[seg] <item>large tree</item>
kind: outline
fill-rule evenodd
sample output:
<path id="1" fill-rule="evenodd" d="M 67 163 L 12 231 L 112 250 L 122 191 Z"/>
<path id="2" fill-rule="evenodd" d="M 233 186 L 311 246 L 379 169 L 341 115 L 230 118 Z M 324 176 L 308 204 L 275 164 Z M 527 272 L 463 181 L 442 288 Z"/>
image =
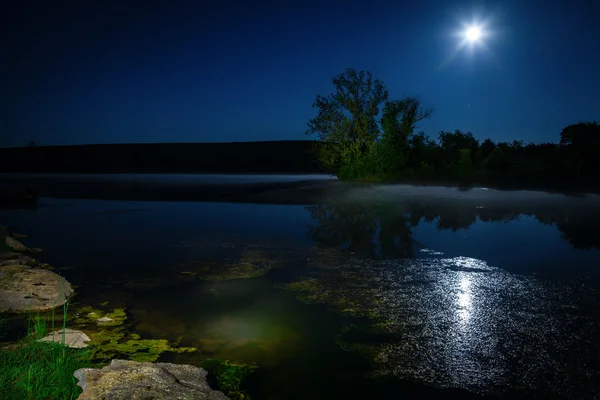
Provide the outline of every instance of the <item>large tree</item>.
<path id="1" fill-rule="evenodd" d="M 430 117 L 432 113 L 432 109 L 423 109 L 419 98 L 413 97 L 406 97 L 402 99 L 386 102 L 384 109 L 381 123 L 383 131 L 381 144 L 382 150 L 387 158 L 392 156 L 393 160 L 386 160 L 385 163 L 397 170 L 402 169 L 405 165 L 409 158 L 409 154 L 412 150 L 411 145 L 415 128 L 417 123 L 422 120 Z"/>
<path id="2" fill-rule="evenodd" d="M 343 73 L 336 76 L 332 79 L 335 91 L 328 96 L 318 95 L 313 103 L 313 107 L 318 109 L 318 114 L 308 122 L 307 136 L 316 134 L 322 143 L 316 147 L 318 159 L 324 167 L 330 170 L 336 170 L 342 165 L 351 163 L 368 153 L 372 148 L 380 133 L 377 121 L 381 106 L 388 98 L 388 93 L 383 82 L 373 78 L 371 72 L 348 69 Z"/>

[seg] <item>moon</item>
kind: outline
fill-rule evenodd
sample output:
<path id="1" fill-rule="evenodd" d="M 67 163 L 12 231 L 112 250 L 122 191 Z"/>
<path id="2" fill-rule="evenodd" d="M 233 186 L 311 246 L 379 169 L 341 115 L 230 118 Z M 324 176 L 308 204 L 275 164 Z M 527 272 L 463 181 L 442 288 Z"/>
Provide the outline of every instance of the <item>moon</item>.
<path id="1" fill-rule="evenodd" d="M 491 54 L 486 42 L 497 34 L 496 30 L 492 29 L 492 17 L 482 19 L 474 17 L 468 21 L 463 19 L 458 21 L 461 25 L 447 36 L 452 37 L 456 40 L 456 46 L 454 49 L 440 65 L 437 69 L 441 70 L 448 64 L 462 51 L 466 51 L 470 57 L 475 55 L 477 51 L 482 50 Z"/>
<path id="2" fill-rule="evenodd" d="M 480 27 L 476 26 L 470 26 L 465 32 L 465 37 L 467 41 L 473 43 L 479 41 L 482 35 L 482 31 Z"/>

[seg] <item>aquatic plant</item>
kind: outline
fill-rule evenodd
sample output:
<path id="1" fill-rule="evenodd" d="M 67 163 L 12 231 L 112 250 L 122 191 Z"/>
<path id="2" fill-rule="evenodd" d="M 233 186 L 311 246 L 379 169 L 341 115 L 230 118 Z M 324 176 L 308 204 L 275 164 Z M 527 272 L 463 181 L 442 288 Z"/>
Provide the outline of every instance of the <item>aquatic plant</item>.
<path id="1" fill-rule="evenodd" d="M 237 279 L 247 279 L 261 277 L 274 268 L 278 266 L 278 261 L 269 257 L 267 253 L 263 250 L 255 248 L 245 250 L 236 261 L 230 262 L 206 262 L 198 264 L 196 274 L 200 280 L 217 281 L 221 281 Z M 189 274 L 192 272 L 184 271 L 180 272 Z"/>
<path id="2" fill-rule="evenodd" d="M 360 287 L 360 281 L 353 281 L 346 276 L 342 275 L 337 276 L 327 275 L 328 282 L 323 279 L 314 277 L 301 279 L 301 280 L 278 286 L 280 288 L 298 293 L 297 298 L 301 301 L 308 304 L 327 304 L 330 309 L 342 315 L 358 317 L 365 317 L 373 319 L 377 319 L 380 315 L 380 309 L 376 306 L 377 298 L 371 295 L 374 291 L 373 289 Z"/>
<path id="3" fill-rule="evenodd" d="M 188 347 L 179 347 L 171 345 L 168 340 L 160 339 L 142 339 L 140 335 L 128 331 L 128 326 L 125 325 L 127 314 L 124 308 L 116 308 L 111 311 L 105 311 L 89 306 L 79 307 L 71 322 L 74 326 L 85 330 L 91 340 L 90 345 L 91 360 L 102 361 L 117 357 L 143 362 L 153 362 L 158 360 L 162 353 L 167 352 L 179 353 L 196 351 L 196 348 Z"/>
<path id="4" fill-rule="evenodd" d="M 241 399 L 251 400 L 250 396 L 244 388 L 244 385 L 248 378 L 258 367 L 253 365 L 216 358 L 208 358 L 201 363 L 201 367 L 207 370 L 210 376 L 214 379 L 218 389 L 225 393 L 229 398 L 236 400 L 243 400 Z"/>

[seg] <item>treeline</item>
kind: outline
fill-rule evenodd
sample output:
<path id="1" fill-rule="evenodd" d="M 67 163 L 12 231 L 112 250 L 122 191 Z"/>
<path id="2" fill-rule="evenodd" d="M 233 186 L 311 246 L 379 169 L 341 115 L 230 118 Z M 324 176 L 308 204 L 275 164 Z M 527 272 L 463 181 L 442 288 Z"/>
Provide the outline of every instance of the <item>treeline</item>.
<path id="1" fill-rule="evenodd" d="M 431 116 L 432 109 L 422 109 L 419 98 L 407 97 L 400 100 L 389 100 L 389 95 L 382 81 L 374 79 L 370 72 L 349 70 L 333 78 L 335 92 L 326 97 L 319 95 L 312 106 L 318 109 L 318 115 L 309 121 L 307 135 L 318 135 L 320 142 L 315 145 L 313 153 L 322 166 L 342 179 L 424 181 L 447 182 L 461 184 L 475 183 L 515 187 L 542 187 L 600 188 L 600 124 L 596 122 L 583 122 L 565 127 L 557 136 L 557 143 L 526 144 L 522 141 L 496 142 L 490 139 L 478 140 L 468 131 L 441 132 L 434 140 L 423 132 L 416 132 L 418 122 Z"/>
<path id="2" fill-rule="evenodd" d="M 31 144 L 27 147 L 0 149 L 0 172 L 73 172 L 96 173 L 315 173 L 323 171 L 309 154 L 311 141 L 274 141 L 218 143 L 167 143 L 145 144 L 109 144 L 66 146 L 49 146 L 39 147 Z"/>

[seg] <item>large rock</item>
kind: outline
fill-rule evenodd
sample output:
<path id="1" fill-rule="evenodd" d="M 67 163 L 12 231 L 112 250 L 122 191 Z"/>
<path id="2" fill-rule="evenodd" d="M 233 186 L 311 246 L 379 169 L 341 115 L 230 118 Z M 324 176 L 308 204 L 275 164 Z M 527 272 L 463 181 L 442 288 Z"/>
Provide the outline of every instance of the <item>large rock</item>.
<path id="1" fill-rule="evenodd" d="M 223 400 L 228 399 L 222 392 L 213 390 L 209 386 L 206 380 L 207 372 L 200 368 L 189 365 L 184 365 L 165 363 L 138 362 L 114 359 L 110 365 L 100 369 L 83 368 L 75 371 L 74 376 L 79 380 L 78 384 L 84 390 L 77 400 L 140 400 L 144 399 L 163 400 L 204 400 Z"/>
<path id="2" fill-rule="evenodd" d="M 50 333 L 45 337 L 38 340 L 40 342 L 53 342 L 63 344 L 68 347 L 73 348 L 83 348 L 88 346 L 87 342 L 92 341 L 84 332 L 67 328 Z"/>
<path id="3" fill-rule="evenodd" d="M 13 265 L 15 264 L 31 266 L 38 266 L 43 264 L 39 263 L 38 261 L 31 257 L 22 253 L 8 252 L 0 252 L 0 266 Z"/>
<path id="4" fill-rule="evenodd" d="M 5 242 L 8 247 L 15 251 L 26 251 L 27 247 L 17 240 L 9 236 L 5 236 Z"/>
<path id="5" fill-rule="evenodd" d="M 69 282 L 62 277 L 46 269 L 37 268 L 20 264 L 9 264 L 0 266 L 0 313 L 5 312 L 13 312 L 15 313 L 50 309 L 57 306 L 63 305 L 69 297 L 73 294 L 73 290 Z"/>

